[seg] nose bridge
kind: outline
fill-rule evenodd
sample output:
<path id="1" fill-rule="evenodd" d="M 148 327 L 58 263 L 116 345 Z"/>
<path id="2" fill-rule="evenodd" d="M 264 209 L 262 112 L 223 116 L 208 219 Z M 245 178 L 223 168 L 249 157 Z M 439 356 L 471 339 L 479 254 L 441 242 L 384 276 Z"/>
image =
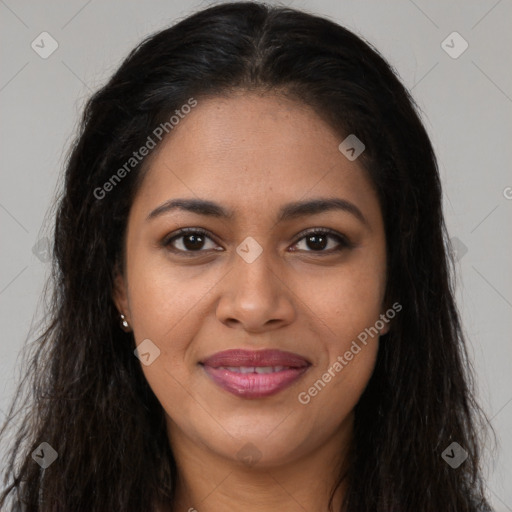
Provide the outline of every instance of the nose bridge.
<path id="1" fill-rule="evenodd" d="M 237 248 L 233 258 L 231 271 L 227 277 L 226 285 L 219 303 L 217 314 L 220 320 L 224 322 L 239 322 L 249 329 L 259 329 L 271 321 L 273 323 L 290 321 L 293 315 L 293 307 L 286 287 L 282 282 L 274 253 L 270 248 L 265 248 L 252 237 L 247 237 Z"/>
<path id="2" fill-rule="evenodd" d="M 265 248 L 252 237 L 247 237 L 237 248 L 233 263 L 233 276 L 235 283 L 235 290 L 240 299 L 247 300 L 264 302 L 267 304 L 276 298 L 277 289 L 282 285 L 276 277 L 276 270 L 273 255 L 270 248 Z"/>

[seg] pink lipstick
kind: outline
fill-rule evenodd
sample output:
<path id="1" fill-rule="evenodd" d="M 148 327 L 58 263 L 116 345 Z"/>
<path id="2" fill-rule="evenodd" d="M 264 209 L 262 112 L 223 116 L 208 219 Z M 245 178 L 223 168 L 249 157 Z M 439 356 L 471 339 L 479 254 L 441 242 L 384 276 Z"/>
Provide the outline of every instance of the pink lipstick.
<path id="1" fill-rule="evenodd" d="M 306 358 L 294 353 L 277 350 L 266 350 L 254 351 L 239 349 L 218 352 L 200 363 L 209 377 L 219 386 L 229 392 L 243 398 L 260 398 L 272 395 L 291 385 L 305 373 L 311 364 Z"/>

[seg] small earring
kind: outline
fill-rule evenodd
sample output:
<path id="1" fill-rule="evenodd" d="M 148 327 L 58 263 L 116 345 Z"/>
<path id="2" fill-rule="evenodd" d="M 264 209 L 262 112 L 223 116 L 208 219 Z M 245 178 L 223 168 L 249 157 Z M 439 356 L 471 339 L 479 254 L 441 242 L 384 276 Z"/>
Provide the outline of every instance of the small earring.
<path id="1" fill-rule="evenodd" d="M 131 330 L 130 326 L 124 314 L 120 314 L 121 321 L 120 324 L 122 330 L 126 332 L 130 332 Z"/>

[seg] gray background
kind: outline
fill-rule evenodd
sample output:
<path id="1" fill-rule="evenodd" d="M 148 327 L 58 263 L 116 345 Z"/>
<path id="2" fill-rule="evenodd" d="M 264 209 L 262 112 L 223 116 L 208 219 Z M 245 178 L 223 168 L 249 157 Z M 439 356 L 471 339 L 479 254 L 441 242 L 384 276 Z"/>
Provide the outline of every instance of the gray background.
<path id="1" fill-rule="evenodd" d="M 423 111 L 423 119 L 437 152 L 444 186 L 444 206 L 448 227 L 459 257 L 457 298 L 477 377 L 480 399 L 500 440 L 499 453 L 490 453 L 487 467 L 488 493 L 497 511 L 512 511 L 512 477 L 512 341 L 512 275 L 510 268 L 512 249 L 510 225 L 512 218 L 512 143 L 511 0 L 444 1 L 396 0 L 391 2 L 315 0 L 282 3 L 330 17 L 370 41 L 396 69 Z M 9 404 L 17 377 L 23 373 L 18 357 L 32 323 L 37 324 L 42 318 L 40 295 L 50 267 L 44 256 L 44 241 L 35 255 L 32 247 L 51 230 L 50 205 L 54 197 L 65 158 L 85 99 L 111 75 L 125 55 L 145 36 L 210 3 L 206 2 L 148 1 L 46 1 L 0 0 L 0 49 L 2 60 L 0 79 L 1 137 L 2 145 L 1 158 L 0 223 L 2 246 L 0 265 L 1 342 L 0 347 L 0 420 Z M 466 51 L 455 59 L 448 55 L 441 44 L 455 30 L 470 44 Z M 58 42 L 58 49 L 45 60 L 30 45 L 45 30 Z M 459 41 L 448 38 L 447 43 L 457 53 L 462 47 Z"/>

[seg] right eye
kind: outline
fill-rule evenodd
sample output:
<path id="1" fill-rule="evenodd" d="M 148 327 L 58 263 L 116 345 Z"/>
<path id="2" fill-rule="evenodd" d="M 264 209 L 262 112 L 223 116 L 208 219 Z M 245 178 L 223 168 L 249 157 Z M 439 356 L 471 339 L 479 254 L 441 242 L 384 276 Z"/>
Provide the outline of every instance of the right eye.
<path id="1" fill-rule="evenodd" d="M 163 241 L 163 245 L 171 251 L 178 254 L 183 253 L 205 252 L 207 250 L 213 250 L 217 251 L 220 249 L 210 248 L 204 249 L 204 246 L 207 240 L 208 240 L 215 244 L 207 231 L 201 228 L 184 228 L 168 237 Z"/>

